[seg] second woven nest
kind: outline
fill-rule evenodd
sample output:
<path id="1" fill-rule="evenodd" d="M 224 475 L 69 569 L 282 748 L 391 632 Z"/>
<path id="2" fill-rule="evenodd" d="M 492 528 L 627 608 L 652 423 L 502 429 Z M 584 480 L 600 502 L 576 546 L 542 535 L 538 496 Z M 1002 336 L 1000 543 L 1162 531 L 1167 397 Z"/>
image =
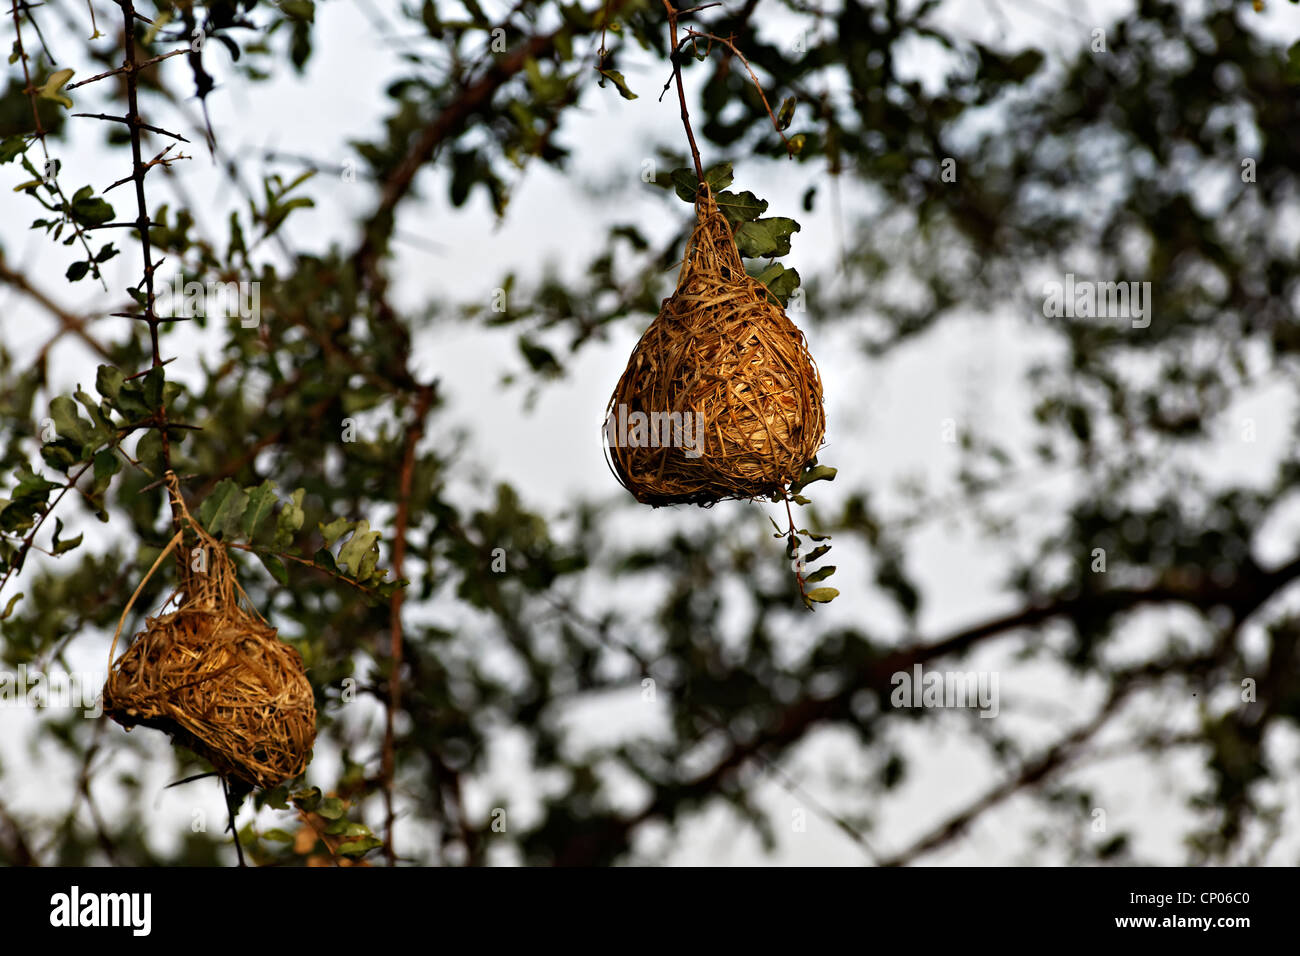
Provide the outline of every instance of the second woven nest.
<path id="1" fill-rule="evenodd" d="M 198 552 L 182 550 L 181 583 L 167 603 L 177 602 L 176 611 L 147 619 L 145 627 L 111 668 L 104 689 L 104 711 L 127 729 L 139 724 L 166 731 L 176 743 L 208 760 L 221 775 L 257 787 L 272 787 L 301 773 L 311 758 L 316 730 L 315 699 L 299 653 L 278 639 L 277 632 L 253 610 L 236 578 L 235 569 L 222 544 L 191 519 L 180 502 L 185 524 L 206 552 L 206 570 L 195 569 L 188 557 Z M 173 500 L 181 500 L 172 480 Z"/>
<path id="2" fill-rule="evenodd" d="M 675 290 L 637 344 L 609 403 L 605 430 L 607 451 L 615 476 L 641 502 L 657 506 L 678 503 L 708 505 L 726 499 L 749 499 L 778 496 L 816 454 L 825 433 L 821 379 L 803 336 L 761 282 L 745 273 L 730 225 L 706 187 L 702 187 L 696 203 L 697 223 L 690 237 Z"/>

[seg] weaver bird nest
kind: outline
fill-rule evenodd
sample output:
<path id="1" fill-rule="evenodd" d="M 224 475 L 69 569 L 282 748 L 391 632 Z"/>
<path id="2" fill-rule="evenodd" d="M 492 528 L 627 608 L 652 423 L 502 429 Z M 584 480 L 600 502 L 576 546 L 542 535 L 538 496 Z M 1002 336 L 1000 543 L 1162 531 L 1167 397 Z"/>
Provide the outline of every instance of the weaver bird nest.
<path id="1" fill-rule="evenodd" d="M 169 472 L 169 488 L 183 516 L 183 526 L 168 551 L 190 530 L 206 554 L 206 570 L 194 570 L 192 561 L 181 561 L 181 583 L 163 607 L 176 601 L 176 611 L 148 618 L 144 628 L 110 669 L 103 696 L 105 712 L 125 728 L 141 725 L 166 731 L 174 741 L 206 759 L 227 780 L 237 779 L 256 787 L 271 787 L 300 774 L 311 758 L 316 729 L 314 696 L 299 653 L 278 639 L 276 630 L 260 617 L 238 583 L 234 567 L 224 547 L 190 517 Z"/>
<path id="2" fill-rule="evenodd" d="M 721 500 L 777 497 L 815 455 L 824 437 L 825 423 L 820 376 L 802 334 L 761 282 L 746 274 L 730 226 L 705 185 L 696 201 L 697 223 L 689 239 L 675 290 L 639 341 L 608 405 L 605 433 L 608 459 L 617 478 L 640 502 L 657 506 L 678 503 L 709 505 Z"/>

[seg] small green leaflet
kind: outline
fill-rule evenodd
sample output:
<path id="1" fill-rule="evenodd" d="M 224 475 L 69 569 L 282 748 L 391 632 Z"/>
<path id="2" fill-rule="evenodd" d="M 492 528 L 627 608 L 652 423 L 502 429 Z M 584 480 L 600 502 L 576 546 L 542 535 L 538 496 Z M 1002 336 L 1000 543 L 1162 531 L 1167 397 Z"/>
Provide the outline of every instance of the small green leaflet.
<path id="1" fill-rule="evenodd" d="M 294 537 L 301 528 L 305 519 L 302 503 L 305 495 L 305 489 L 300 488 L 294 491 L 290 499 L 284 503 L 278 518 L 275 535 L 272 543 L 275 548 L 282 549 L 287 548 L 292 542 Z"/>
<path id="2" fill-rule="evenodd" d="M 723 191 L 715 194 L 715 199 L 720 209 L 732 224 L 757 220 L 768 208 L 767 201 L 759 199 L 750 191 L 735 193 Z"/>
<path id="3" fill-rule="evenodd" d="M 256 540 L 258 532 L 264 520 L 268 517 L 278 500 L 272 484 L 268 479 L 248 493 L 247 506 L 244 512 L 242 522 L 242 529 L 245 539 L 250 542 Z"/>
<path id="4" fill-rule="evenodd" d="M 684 167 L 671 171 L 670 180 L 678 196 L 685 202 L 694 203 L 699 182 L 693 169 Z M 716 165 L 705 172 L 704 181 L 716 197 L 719 193 L 727 188 L 733 181 L 732 163 L 725 162 Z"/>
<path id="5" fill-rule="evenodd" d="M 10 598 L 4 609 L 0 614 L 0 620 L 4 620 L 10 617 L 18 601 L 24 596 L 24 592 L 19 592 Z"/>
<path id="6" fill-rule="evenodd" d="M 749 258 L 758 258 L 787 255 L 790 251 L 790 236 L 801 229 L 800 224 L 792 219 L 784 217 L 773 217 L 742 223 L 735 230 L 735 240 L 742 255 Z"/>
<path id="7" fill-rule="evenodd" d="M 365 581 L 374 570 L 378 557 L 378 543 L 380 532 L 370 530 L 368 521 L 362 520 L 356 523 L 352 536 L 340 550 L 338 560 L 347 567 L 351 576 L 359 581 Z"/>
<path id="8" fill-rule="evenodd" d="M 71 69 L 63 69 L 50 74 L 46 81 L 39 89 L 40 98 L 53 101 L 68 108 L 74 106 L 71 98 L 62 92 L 62 88 L 72 77 L 75 71 Z"/>
<path id="9" fill-rule="evenodd" d="M 777 125 L 780 130 L 784 130 L 789 127 L 794 117 L 797 101 L 796 97 L 789 97 L 783 102 L 777 115 Z"/>
<path id="10" fill-rule="evenodd" d="M 208 532 L 214 536 L 223 535 L 227 538 L 234 537 L 239 531 L 241 522 L 249 497 L 232 479 L 227 478 L 220 482 L 199 509 L 199 519 Z"/>
<path id="11" fill-rule="evenodd" d="M 837 474 L 837 469 L 829 466 L 818 466 L 806 468 L 797 480 L 791 483 L 790 490 L 797 493 L 811 483 L 823 480 L 830 481 L 834 479 Z"/>
<path id="12" fill-rule="evenodd" d="M 332 548 L 335 542 L 341 538 L 352 527 L 352 523 L 346 518 L 338 517 L 326 525 L 324 524 L 319 526 L 327 548 Z"/>
<path id="13" fill-rule="evenodd" d="M 600 84 L 603 88 L 605 78 L 609 79 L 615 86 L 622 97 L 627 100 L 634 100 L 639 96 L 630 90 L 622 73 L 616 70 L 608 70 L 597 68 L 602 77 Z"/>
<path id="14" fill-rule="evenodd" d="M 758 280 L 767 286 L 769 292 L 783 308 L 787 306 L 791 296 L 800 283 L 799 273 L 793 269 L 787 269 L 779 263 L 772 263 L 757 276 Z M 791 487 L 796 491 L 800 489 Z"/>
<path id="15" fill-rule="evenodd" d="M 78 535 L 77 538 L 60 541 L 60 535 L 63 529 L 63 525 L 62 520 L 56 517 L 56 525 L 53 536 L 52 543 L 52 554 L 59 555 L 74 549 L 80 545 L 83 539 L 83 535 Z"/>

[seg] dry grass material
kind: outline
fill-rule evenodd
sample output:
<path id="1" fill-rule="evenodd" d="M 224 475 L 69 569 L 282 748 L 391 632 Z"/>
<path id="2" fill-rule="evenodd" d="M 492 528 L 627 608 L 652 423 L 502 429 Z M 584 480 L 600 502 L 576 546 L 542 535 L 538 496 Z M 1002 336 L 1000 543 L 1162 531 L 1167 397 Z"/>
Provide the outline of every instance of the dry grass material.
<path id="1" fill-rule="evenodd" d="M 181 583 L 163 607 L 176 602 L 176 611 L 147 619 L 145 628 L 112 666 L 104 690 L 104 711 L 125 728 L 141 725 L 166 731 L 176 743 L 207 759 L 223 777 L 267 788 L 299 775 L 311 759 L 316 730 L 314 696 L 299 653 L 278 639 L 277 632 L 254 609 L 240 586 L 226 549 L 190 517 L 179 494 L 174 475 L 168 473 L 168 486 L 183 515 L 183 528 L 168 547 L 168 552 L 190 534 L 207 553 L 207 571 L 192 569 L 190 560 L 181 561 Z M 123 624 L 140 588 L 122 615 Z M 153 573 L 166 555 L 166 550 L 149 573 Z M 115 634 L 110 660 L 118 642 Z"/>
<path id="2" fill-rule="evenodd" d="M 680 503 L 710 505 L 722 500 L 780 497 L 783 489 L 817 453 L 825 433 L 821 379 L 802 334 L 760 282 L 746 274 L 728 222 L 705 186 L 696 203 L 697 224 L 689 239 L 675 291 L 639 341 L 608 405 L 605 436 L 608 460 L 617 479 L 641 502 L 656 506 Z M 648 427 L 638 432 L 641 412 Z"/>

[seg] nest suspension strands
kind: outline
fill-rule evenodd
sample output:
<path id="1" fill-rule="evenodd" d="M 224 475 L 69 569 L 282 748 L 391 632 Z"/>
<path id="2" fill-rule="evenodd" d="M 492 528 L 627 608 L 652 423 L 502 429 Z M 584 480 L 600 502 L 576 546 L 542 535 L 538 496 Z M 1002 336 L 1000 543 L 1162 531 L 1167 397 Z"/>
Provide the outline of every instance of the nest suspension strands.
<path id="1" fill-rule="evenodd" d="M 208 760 L 223 778 L 257 787 L 271 787 L 300 774 L 311 758 L 316 729 L 314 696 L 299 653 L 278 639 L 277 632 L 256 611 L 236 579 L 235 569 L 224 547 L 191 518 L 180 495 L 175 474 L 167 472 L 168 489 L 182 517 L 182 527 L 152 567 L 125 608 L 110 650 L 110 669 L 103 696 L 105 713 L 128 729 L 138 724 L 166 731 L 174 741 Z M 181 560 L 180 584 L 162 607 L 177 602 L 174 612 L 147 618 L 146 625 L 116 662 L 111 661 L 126 617 L 144 585 L 172 549 L 192 533 L 206 557 L 206 570 L 199 561 Z"/>
<path id="2" fill-rule="evenodd" d="M 607 457 L 618 480 L 641 502 L 657 506 L 678 503 L 709 505 L 721 500 L 778 497 L 822 445 L 825 423 L 820 377 L 801 331 L 794 325 L 763 284 L 746 274 L 730 226 L 704 183 L 696 199 L 697 225 L 690 236 L 675 290 L 637 344 L 609 403 L 605 430 Z"/>

